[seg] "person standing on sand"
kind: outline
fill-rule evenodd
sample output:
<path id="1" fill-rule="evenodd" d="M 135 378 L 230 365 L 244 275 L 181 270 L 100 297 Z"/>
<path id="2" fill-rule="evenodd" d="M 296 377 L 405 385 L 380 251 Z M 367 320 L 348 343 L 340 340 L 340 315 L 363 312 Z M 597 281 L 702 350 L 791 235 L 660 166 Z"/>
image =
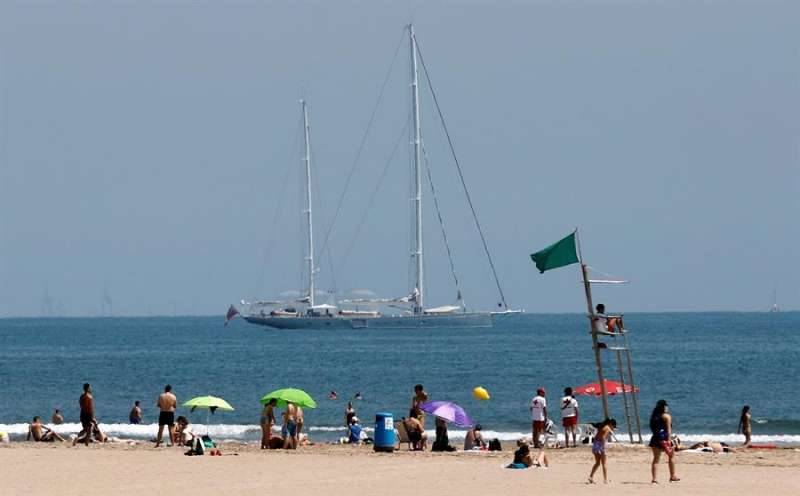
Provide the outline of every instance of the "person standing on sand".
<path id="1" fill-rule="evenodd" d="M 304 423 L 304 413 L 303 408 L 296 404 L 296 420 L 297 426 L 296 433 L 296 437 L 298 444 L 301 438 L 301 435 Z M 306 434 L 306 438 L 308 437 Z"/>
<path id="2" fill-rule="evenodd" d="M 544 388 L 537 388 L 537 394 L 531 401 L 530 408 L 532 423 L 532 438 L 534 448 L 540 448 L 541 444 L 540 437 L 544 431 L 547 418 L 546 397 L 545 399 L 546 392 Z"/>
<path id="3" fill-rule="evenodd" d="M 297 408 L 293 403 L 287 402 L 286 408 L 283 414 L 283 426 L 282 431 L 284 439 L 283 449 L 296 449 L 298 440 L 297 435 Z"/>
<path id="4" fill-rule="evenodd" d="M 275 419 L 274 408 L 277 404 L 277 400 L 272 397 L 264 406 L 261 416 L 260 423 L 262 431 L 261 449 L 270 449 L 270 443 L 272 428 L 275 423 Z"/>
<path id="5" fill-rule="evenodd" d="M 159 422 L 159 427 L 155 447 L 159 448 L 162 441 L 164 427 L 167 426 L 169 436 L 167 444 L 170 446 L 174 443 L 174 429 L 175 413 L 177 406 L 177 398 L 172 392 L 172 388 L 169 384 L 165 386 L 164 391 L 158 398 L 156 406 L 160 409 L 158 424 Z"/>
<path id="6" fill-rule="evenodd" d="M 58 425 L 63 424 L 64 420 L 64 418 L 62 414 L 60 409 L 55 409 L 51 419 L 51 421 L 54 425 Z"/>
<path id="7" fill-rule="evenodd" d="M 349 428 L 352 422 L 352 418 L 356 416 L 356 412 L 353 406 L 352 407 L 352 402 L 348 402 L 347 406 L 345 410 L 345 425 Z"/>
<path id="8" fill-rule="evenodd" d="M 740 417 L 739 424 L 737 429 L 737 433 L 742 433 L 745 437 L 743 447 L 749 447 L 751 443 L 752 432 L 751 423 L 750 405 L 745 405 L 742 410 Z"/>
<path id="9" fill-rule="evenodd" d="M 651 465 L 652 484 L 657 484 L 657 467 L 662 451 L 667 454 L 670 476 L 670 482 L 677 482 L 681 480 L 676 476 L 675 459 L 674 461 L 675 452 L 673 448 L 671 439 L 672 433 L 672 418 L 666 401 L 662 399 L 657 402 L 650 418 L 650 427 L 652 434 L 649 444 L 653 453 L 653 459 Z"/>
<path id="10" fill-rule="evenodd" d="M 83 385 L 83 394 L 79 397 L 80 415 L 80 421 L 82 428 L 72 445 L 76 445 L 82 434 L 84 437 L 85 445 L 88 446 L 95 422 L 95 406 L 91 386 L 88 382 Z"/>
<path id="11" fill-rule="evenodd" d="M 142 410 L 140 406 L 140 401 L 136 400 L 132 409 L 129 414 L 129 424 L 141 424 L 143 418 L 142 414 Z"/>
<path id="12" fill-rule="evenodd" d="M 422 424 L 423 430 L 425 423 L 425 415 L 420 406 L 429 399 L 428 394 L 425 392 L 422 384 L 416 384 L 414 387 L 414 395 L 411 401 L 410 416 L 415 417 Z"/>
<path id="13" fill-rule="evenodd" d="M 569 435 L 572 434 L 573 443 L 573 447 L 577 447 L 576 437 L 577 433 L 578 413 L 578 403 L 574 396 L 571 386 L 564 389 L 564 396 L 561 400 L 561 408 L 562 424 L 564 429 L 565 443 L 565 447 L 569 447 Z"/>
<path id="14" fill-rule="evenodd" d="M 608 483 L 606 460 L 606 446 L 608 437 L 617 426 L 616 420 L 607 418 L 599 425 L 598 430 L 592 445 L 592 453 L 594 456 L 595 462 L 590 472 L 588 483 L 593 484 L 594 482 L 593 477 L 599 466 L 602 465 L 604 483 Z"/>

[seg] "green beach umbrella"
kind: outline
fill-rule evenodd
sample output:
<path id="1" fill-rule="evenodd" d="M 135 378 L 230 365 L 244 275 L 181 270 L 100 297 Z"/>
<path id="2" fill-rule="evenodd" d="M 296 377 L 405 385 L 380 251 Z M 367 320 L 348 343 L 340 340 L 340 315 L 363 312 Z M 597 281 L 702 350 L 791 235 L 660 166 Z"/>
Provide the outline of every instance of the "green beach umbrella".
<path id="1" fill-rule="evenodd" d="M 304 408 L 316 408 L 317 404 L 311 396 L 303 390 L 292 388 L 284 388 L 273 391 L 261 398 L 260 403 L 265 404 L 273 399 L 277 400 L 277 406 L 281 407 L 285 407 L 288 401 Z"/>
<path id="2" fill-rule="evenodd" d="M 192 413 L 197 409 L 207 409 L 207 418 L 206 423 L 208 435 L 209 419 L 209 414 L 214 414 L 217 410 L 228 411 L 233 411 L 234 409 L 228 402 L 221 398 L 213 396 L 199 396 L 201 397 L 196 397 L 184 403 L 183 406 L 190 407 Z"/>

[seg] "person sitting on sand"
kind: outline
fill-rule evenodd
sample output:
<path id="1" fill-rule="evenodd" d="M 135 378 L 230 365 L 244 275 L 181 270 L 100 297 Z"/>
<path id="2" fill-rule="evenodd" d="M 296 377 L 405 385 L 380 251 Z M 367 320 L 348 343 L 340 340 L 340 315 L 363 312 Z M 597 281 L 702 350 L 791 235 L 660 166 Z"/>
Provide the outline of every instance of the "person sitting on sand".
<path id="1" fill-rule="evenodd" d="M 444 451 L 448 452 L 455 451 L 455 448 L 449 444 L 449 438 L 448 434 L 447 421 L 443 418 L 436 416 L 435 419 L 436 436 L 431 451 Z"/>
<path id="2" fill-rule="evenodd" d="M 31 438 L 36 442 L 52 442 L 56 440 L 64 443 L 64 438 L 63 438 L 55 432 L 42 424 L 39 416 L 35 416 L 29 426 L 28 432 L 26 440 L 30 442 Z"/>
<path id="3" fill-rule="evenodd" d="M 184 446 L 191 446 L 193 441 L 197 436 L 192 431 L 189 420 L 184 416 L 179 416 L 176 421 L 176 425 L 175 429 L 173 443 Z"/>
<path id="4" fill-rule="evenodd" d="M 64 418 L 62 414 L 60 409 L 55 409 L 51 419 L 51 422 L 55 425 L 59 425 L 64 423 Z"/>
<path id="5" fill-rule="evenodd" d="M 742 433 L 745 437 L 743 447 L 749 447 L 751 443 L 752 432 L 751 423 L 750 405 L 745 405 L 742 410 L 740 417 L 739 424 L 737 429 L 737 433 Z"/>
<path id="6" fill-rule="evenodd" d="M 362 441 L 362 437 L 363 429 L 359 422 L 358 416 L 354 416 L 351 418 L 351 422 L 348 428 L 348 443 L 353 444 L 360 445 Z"/>
<path id="7" fill-rule="evenodd" d="M 426 449 L 427 441 L 427 435 L 424 431 L 423 425 L 416 417 L 411 416 L 407 418 L 405 416 L 401 419 L 408 435 L 409 440 L 414 451 L 423 451 Z"/>
<path id="8" fill-rule="evenodd" d="M 91 423 L 87 432 L 81 431 L 75 439 L 74 444 L 81 442 L 85 443 L 88 447 L 89 442 L 105 443 L 109 441 L 109 437 L 102 432 L 97 421 L 93 420 Z"/>
<path id="9" fill-rule="evenodd" d="M 532 466 L 546 468 L 550 465 L 544 449 L 541 449 L 535 459 L 530 451 L 530 446 L 526 440 L 521 439 L 517 441 L 518 448 L 514 453 L 514 461 L 506 468 L 515 468 L 519 469 L 524 468 L 528 468 Z"/>
<path id="10" fill-rule="evenodd" d="M 488 446 L 482 435 L 482 428 L 481 424 L 476 424 L 475 426 L 468 430 L 465 436 L 464 446 L 464 450 L 468 451 L 476 449 L 484 449 Z"/>

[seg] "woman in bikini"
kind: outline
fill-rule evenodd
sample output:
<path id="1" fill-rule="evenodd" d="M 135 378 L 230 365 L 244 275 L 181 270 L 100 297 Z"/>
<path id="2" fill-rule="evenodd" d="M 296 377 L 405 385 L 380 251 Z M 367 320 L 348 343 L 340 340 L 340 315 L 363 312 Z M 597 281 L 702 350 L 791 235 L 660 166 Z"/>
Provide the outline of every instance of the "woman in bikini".
<path id="1" fill-rule="evenodd" d="M 745 405 L 742 410 L 737 431 L 737 433 L 742 433 L 745 437 L 745 441 L 742 447 L 749 447 L 751 443 L 752 430 L 751 429 L 751 420 L 750 407 L 749 405 Z"/>
<path id="2" fill-rule="evenodd" d="M 616 420 L 606 418 L 598 427 L 598 432 L 595 437 L 592 446 L 592 453 L 594 456 L 595 462 L 591 470 L 588 482 L 593 485 L 594 481 L 593 478 L 598 468 L 602 464 L 603 477 L 604 483 L 608 483 L 606 460 L 606 445 L 608 437 L 617 426 Z"/>
<path id="3" fill-rule="evenodd" d="M 651 415 L 650 422 L 650 426 L 652 434 L 649 444 L 653 453 L 653 459 L 651 465 L 652 484 L 657 484 L 657 467 L 662 451 L 668 456 L 668 463 L 670 475 L 670 482 L 676 482 L 681 480 L 676 476 L 675 461 L 674 462 L 675 451 L 671 443 L 672 429 L 672 418 L 669 412 L 668 406 L 666 401 L 662 399 L 658 401 Z"/>

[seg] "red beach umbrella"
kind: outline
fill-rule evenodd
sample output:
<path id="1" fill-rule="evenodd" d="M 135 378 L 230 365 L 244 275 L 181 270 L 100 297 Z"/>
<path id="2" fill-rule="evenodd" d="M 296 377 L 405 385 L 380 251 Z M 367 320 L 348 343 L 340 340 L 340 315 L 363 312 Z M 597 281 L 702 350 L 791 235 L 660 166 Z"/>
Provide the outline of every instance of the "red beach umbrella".
<path id="1" fill-rule="evenodd" d="M 576 394 L 591 396 L 601 396 L 601 390 L 599 382 L 594 382 L 579 387 L 575 389 Z M 606 379 L 604 382 L 607 395 L 613 396 L 614 395 L 623 393 L 623 385 L 618 382 Z M 629 384 L 625 384 L 624 389 L 625 393 L 639 392 L 639 387 L 633 388 Z"/>

